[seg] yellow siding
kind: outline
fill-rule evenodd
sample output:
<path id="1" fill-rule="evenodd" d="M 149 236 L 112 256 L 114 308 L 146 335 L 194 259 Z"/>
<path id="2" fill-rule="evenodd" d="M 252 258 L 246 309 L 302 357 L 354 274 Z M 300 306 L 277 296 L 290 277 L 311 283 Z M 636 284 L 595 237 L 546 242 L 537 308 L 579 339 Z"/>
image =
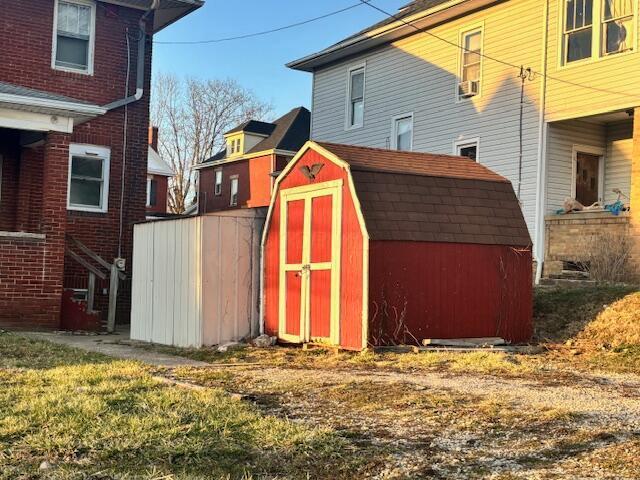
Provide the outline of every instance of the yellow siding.
<path id="1" fill-rule="evenodd" d="M 563 0 L 548 0 L 550 5 L 549 16 L 548 67 L 549 82 L 547 89 L 547 119 L 551 121 L 584 116 L 633 107 L 640 104 L 640 91 L 637 87 L 637 80 L 640 75 L 640 54 L 636 40 L 635 49 L 632 53 L 624 53 L 602 58 L 600 57 L 574 64 L 563 66 L 561 52 L 562 38 Z M 636 14 L 634 38 L 638 37 L 638 16 Z M 582 86 L 573 85 L 562 82 L 575 82 Z M 517 0 L 508 3 L 518 3 Z"/>

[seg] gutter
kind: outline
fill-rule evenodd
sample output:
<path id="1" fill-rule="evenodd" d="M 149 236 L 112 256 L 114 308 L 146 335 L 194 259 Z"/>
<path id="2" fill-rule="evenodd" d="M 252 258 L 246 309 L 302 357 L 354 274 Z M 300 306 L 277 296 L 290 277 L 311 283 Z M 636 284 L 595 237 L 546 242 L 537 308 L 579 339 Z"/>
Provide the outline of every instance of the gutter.
<path id="1" fill-rule="evenodd" d="M 84 103 L 70 102 L 60 100 L 46 99 L 17 95 L 0 93 L 0 103 L 7 103 L 40 108 L 45 108 L 56 109 L 89 116 L 95 116 L 104 115 L 108 110 L 104 107 Z"/>
<path id="2" fill-rule="evenodd" d="M 121 99 L 108 104 L 103 107 L 107 112 L 130 104 L 141 100 L 144 94 L 145 76 L 146 44 L 147 37 L 146 28 L 147 18 L 160 6 L 160 0 L 153 0 L 153 3 L 140 19 L 139 23 L 140 33 L 140 37 L 138 41 L 137 62 L 136 89 L 135 94 Z"/>

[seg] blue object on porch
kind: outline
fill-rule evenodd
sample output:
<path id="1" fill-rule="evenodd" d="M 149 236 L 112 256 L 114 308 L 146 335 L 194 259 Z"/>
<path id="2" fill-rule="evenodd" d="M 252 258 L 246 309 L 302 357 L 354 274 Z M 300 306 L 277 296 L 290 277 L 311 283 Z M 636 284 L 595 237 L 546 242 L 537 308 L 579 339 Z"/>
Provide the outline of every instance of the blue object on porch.
<path id="1" fill-rule="evenodd" d="M 617 216 L 626 209 L 623 203 L 619 200 L 612 204 L 606 205 L 605 205 L 604 209 L 610 212 L 614 215 Z"/>

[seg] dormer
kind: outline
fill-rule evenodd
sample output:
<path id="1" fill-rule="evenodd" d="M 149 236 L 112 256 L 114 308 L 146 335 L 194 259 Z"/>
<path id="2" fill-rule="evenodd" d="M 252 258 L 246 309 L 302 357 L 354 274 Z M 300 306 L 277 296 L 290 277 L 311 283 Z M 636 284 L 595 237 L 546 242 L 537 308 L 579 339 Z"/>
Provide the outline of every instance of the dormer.
<path id="1" fill-rule="evenodd" d="M 271 135 L 276 127 L 276 125 L 271 123 L 249 120 L 225 134 L 224 136 L 226 144 L 226 158 L 230 159 L 243 156 L 259 143 Z"/>

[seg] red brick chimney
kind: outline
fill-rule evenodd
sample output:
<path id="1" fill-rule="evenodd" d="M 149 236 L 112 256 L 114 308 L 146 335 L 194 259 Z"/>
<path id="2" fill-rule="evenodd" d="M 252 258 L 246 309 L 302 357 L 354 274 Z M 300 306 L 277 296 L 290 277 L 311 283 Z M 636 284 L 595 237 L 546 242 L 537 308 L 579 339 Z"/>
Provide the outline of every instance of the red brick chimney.
<path id="1" fill-rule="evenodd" d="M 158 131 L 159 131 L 158 127 L 150 126 L 149 129 L 149 136 L 148 141 L 150 146 L 157 152 L 158 150 Z"/>

